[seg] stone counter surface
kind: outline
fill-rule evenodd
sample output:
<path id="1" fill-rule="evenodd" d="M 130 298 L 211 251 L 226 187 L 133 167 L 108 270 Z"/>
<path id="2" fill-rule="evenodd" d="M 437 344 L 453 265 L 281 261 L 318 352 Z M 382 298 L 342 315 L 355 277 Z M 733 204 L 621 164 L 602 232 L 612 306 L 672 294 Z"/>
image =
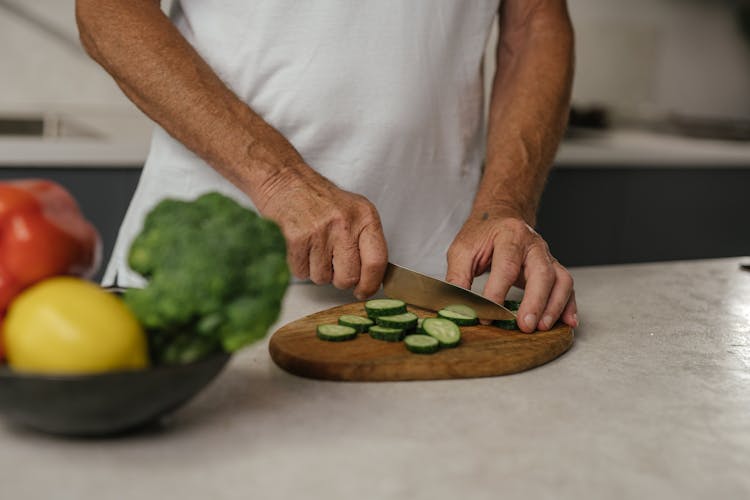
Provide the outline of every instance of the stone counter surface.
<path id="1" fill-rule="evenodd" d="M 1 423 L 0 428 L 0 499 L 244 499 L 248 498 L 407 499 L 585 498 L 734 499 L 750 498 L 750 273 L 738 269 L 742 258 L 573 269 L 582 319 L 573 348 L 559 359 L 531 371 L 505 377 L 447 381 L 386 383 L 340 383 L 302 379 L 283 372 L 271 362 L 264 342 L 242 352 L 213 384 L 161 429 L 112 440 L 73 440 L 50 437 Z M 333 289 L 301 284 L 291 287 L 280 323 L 350 300 L 349 296 Z"/>

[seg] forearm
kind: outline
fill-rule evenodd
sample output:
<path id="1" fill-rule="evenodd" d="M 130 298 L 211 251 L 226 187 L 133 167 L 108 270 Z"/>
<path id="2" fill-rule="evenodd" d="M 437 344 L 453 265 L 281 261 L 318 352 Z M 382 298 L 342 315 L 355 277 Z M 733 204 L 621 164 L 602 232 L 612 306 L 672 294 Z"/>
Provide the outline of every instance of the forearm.
<path id="1" fill-rule="evenodd" d="M 127 96 L 143 111 L 169 133 L 248 194 L 258 206 L 267 197 L 289 170 L 314 175 L 290 143 L 277 131 L 256 114 L 227 87 L 160 10 L 158 0 L 77 0 L 76 11 L 81 40 L 88 53 L 110 73 Z"/>
<path id="2" fill-rule="evenodd" d="M 474 204 L 474 216 L 481 217 L 488 212 L 506 211 L 520 216 L 533 227 L 544 184 L 566 125 L 573 76 L 573 34 L 564 0 L 516 1 L 507 0 L 502 3 L 500 14 L 500 36 L 497 52 L 497 68 L 493 83 L 488 126 L 487 155 L 484 174 Z"/>

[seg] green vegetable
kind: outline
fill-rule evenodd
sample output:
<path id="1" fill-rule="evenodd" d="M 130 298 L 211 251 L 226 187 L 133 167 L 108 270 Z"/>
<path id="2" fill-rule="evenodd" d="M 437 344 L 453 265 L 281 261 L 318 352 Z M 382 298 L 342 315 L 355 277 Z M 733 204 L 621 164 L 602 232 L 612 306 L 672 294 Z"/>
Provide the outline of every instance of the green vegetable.
<path id="1" fill-rule="evenodd" d="M 424 334 L 424 331 L 422 326 L 423 324 L 424 318 L 419 318 L 417 322 L 416 331 L 417 334 Z"/>
<path id="2" fill-rule="evenodd" d="M 503 329 L 510 330 L 518 330 L 517 322 L 514 318 L 509 320 L 493 320 L 492 325 Z"/>
<path id="3" fill-rule="evenodd" d="M 155 362 L 178 363 L 194 360 L 221 349 L 232 352 L 263 337 L 278 317 L 282 298 L 288 285 L 290 275 L 286 262 L 286 250 L 284 238 L 276 224 L 259 216 L 231 199 L 218 193 L 209 193 L 193 201 L 163 200 L 146 217 L 142 232 L 134 239 L 128 258 L 129 266 L 148 280 L 147 288 L 126 290 L 124 299 L 143 325 L 152 334 L 151 351 Z"/>
<path id="4" fill-rule="evenodd" d="M 375 318 L 381 316 L 388 316 L 395 315 L 407 312 L 405 302 L 395 299 L 373 299 L 365 302 L 365 309 L 369 318 Z"/>
<path id="5" fill-rule="evenodd" d="M 445 319 L 451 321 L 460 326 L 472 326 L 478 324 L 479 321 L 476 315 L 471 316 L 467 315 L 447 309 L 443 309 L 438 312 L 438 316 Z"/>
<path id="6" fill-rule="evenodd" d="M 391 328 L 385 327 L 378 325 L 370 327 L 369 332 L 370 336 L 375 339 L 382 340 L 390 342 L 396 342 L 401 341 L 404 336 L 404 330 L 397 328 Z"/>
<path id="7" fill-rule="evenodd" d="M 440 346 L 438 340 L 428 335 L 414 334 L 416 335 L 409 335 L 405 337 L 404 342 L 408 350 L 415 353 L 424 354 L 430 354 L 439 350 Z"/>
<path id="8" fill-rule="evenodd" d="M 409 312 L 387 316 L 380 316 L 376 318 L 376 323 L 380 326 L 405 330 L 411 330 L 416 328 L 418 320 L 418 318 L 416 314 Z"/>
<path id="9" fill-rule="evenodd" d="M 513 311 L 517 311 L 520 307 L 520 301 L 509 300 L 505 300 L 503 304 L 505 308 L 510 310 Z"/>
<path id="10" fill-rule="evenodd" d="M 459 327 L 451 321 L 441 318 L 426 318 L 423 323 L 422 326 L 426 334 L 433 337 L 439 342 L 442 347 L 453 347 L 457 346 L 461 339 L 461 335 Z"/>
<path id="11" fill-rule="evenodd" d="M 338 322 L 339 325 L 347 326 L 355 329 L 359 333 L 363 333 L 367 332 L 370 327 L 374 325 L 374 321 L 368 318 L 362 316 L 354 315 L 350 315 L 346 314 L 339 317 Z"/>
<path id="12" fill-rule="evenodd" d="M 317 326 L 317 335 L 321 340 L 338 342 L 339 341 L 346 341 L 355 339 L 358 333 L 354 328 L 336 324 L 325 324 Z"/>
<path id="13" fill-rule="evenodd" d="M 442 309 L 450 311 L 466 316 L 473 318 L 477 318 L 477 313 L 470 307 L 463 304 L 454 304 L 446 306 Z"/>

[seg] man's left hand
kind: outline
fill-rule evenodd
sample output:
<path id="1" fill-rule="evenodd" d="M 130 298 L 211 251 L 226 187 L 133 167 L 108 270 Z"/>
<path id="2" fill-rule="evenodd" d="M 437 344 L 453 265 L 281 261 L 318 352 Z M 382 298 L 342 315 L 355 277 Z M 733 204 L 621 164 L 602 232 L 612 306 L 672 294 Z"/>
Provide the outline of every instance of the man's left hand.
<path id="1" fill-rule="evenodd" d="M 537 330 L 550 330 L 559 319 L 573 328 L 578 325 L 577 310 L 572 277 L 566 269 L 551 255 L 547 244 L 538 233 L 518 215 L 504 211 L 484 211 L 470 216 L 448 250 L 448 270 L 445 280 L 465 288 L 470 288 L 474 278 L 490 269 L 490 274 L 482 295 L 501 304 L 512 285 L 526 289 L 518 314 L 518 325 L 521 330 L 527 333 Z"/>

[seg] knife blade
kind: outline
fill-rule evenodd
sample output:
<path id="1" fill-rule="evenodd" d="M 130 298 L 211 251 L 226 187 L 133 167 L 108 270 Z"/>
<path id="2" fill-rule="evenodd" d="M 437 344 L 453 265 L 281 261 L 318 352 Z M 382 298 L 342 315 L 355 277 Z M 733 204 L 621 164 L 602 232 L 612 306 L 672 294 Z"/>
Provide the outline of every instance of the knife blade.
<path id="1" fill-rule="evenodd" d="M 516 314 L 506 308 L 502 305 L 488 299 L 472 291 L 444 281 L 439 280 L 398 265 L 388 262 L 382 286 L 386 297 L 402 300 L 407 303 L 427 309 L 436 311 L 452 304 L 464 304 L 475 310 L 479 318 L 491 320 L 507 320 L 516 319 Z"/>

